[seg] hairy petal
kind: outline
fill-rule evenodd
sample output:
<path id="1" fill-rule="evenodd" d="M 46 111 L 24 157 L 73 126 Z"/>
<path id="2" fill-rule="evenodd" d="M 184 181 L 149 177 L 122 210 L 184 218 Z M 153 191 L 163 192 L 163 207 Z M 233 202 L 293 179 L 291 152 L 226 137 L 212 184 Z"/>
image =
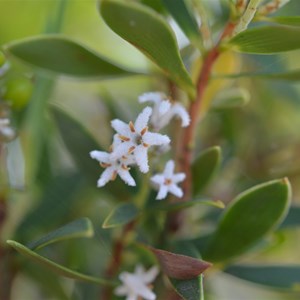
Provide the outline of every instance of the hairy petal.
<path id="1" fill-rule="evenodd" d="M 180 119 L 181 118 L 182 123 L 182 127 L 187 127 L 190 123 L 190 117 L 188 113 L 184 107 L 180 104 L 176 103 L 172 108 L 172 111 L 173 115 L 177 115 Z"/>
<path id="2" fill-rule="evenodd" d="M 108 153 L 107 152 L 94 150 L 90 152 L 90 157 L 99 161 L 100 162 L 105 163 L 109 163 L 110 161 L 110 154 Z"/>
<path id="3" fill-rule="evenodd" d="M 134 152 L 135 157 L 136 161 L 137 164 L 139 168 L 142 173 L 147 173 L 149 170 L 148 160 L 148 156 L 147 153 L 148 149 L 141 145 L 139 146 L 138 146 Z"/>
<path id="4" fill-rule="evenodd" d="M 130 132 L 129 125 L 122 121 L 118 119 L 115 119 L 111 121 L 111 125 L 114 130 L 121 135 L 128 137 L 130 136 Z"/>
<path id="5" fill-rule="evenodd" d="M 148 106 L 147 106 L 138 116 L 135 122 L 135 128 L 137 132 L 141 132 L 147 125 L 149 121 L 149 119 L 152 113 L 152 108 Z"/>
<path id="6" fill-rule="evenodd" d="M 170 109 L 171 108 L 171 104 L 169 100 L 165 100 L 163 101 L 159 104 L 158 111 L 160 116 L 162 116 L 167 113 Z"/>
<path id="7" fill-rule="evenodd" d="M 153 176 L 152 175 L 151 180 L 152 182 L 158 185 L 160 185 L 164 184 L 165 178 L 163 175 L 157 174 Z"/>
<path id="8" fill-rule="evenodd" d="M 166 163 L 165 168 L 163 173 L 165 177 L 171 179 L 169 178 L 173 177 L 175 165 L 175 162 L 172 160 L 170 160 Z"/>
<path id="9" fill-rule="evenodd" d="M 157 146 L 165 144 L 169 144 L 170 142 L 170 138 L 166 135 L 159 134 L 157 133 L 148 132 L 144 134 L 143 139 L 144 142 L 149 145 L 157 145 Z"/>
<path id="10" fill-rule="evenodd" d="M 124 182 L 130 186 L 136 186 L 135 180 L 133 178 L 130 174 L 128 170 L 119 169 L 118 172 L 119 175 Z"/>
<path id="11" fill-rule="evenodd" d="M 99 187 L 102 187 L 107 184 L 106 183 L 110 181 L 114 173 L 115 169 L 113 167 L 109 167 L 105 169 L 101 175 L 97 183 L 98 188 Z"/>
<path id="12" fill-rule="evenodd" d="M 130 148 L 133 144 L 134 143 L 128 142 L 124 142 L 122 143 L 121 143 L 115 147 L 114 148 L 112 153 L 111 154 L 111 158 L 115 160 L 116 159 L 120 158 L 127 155 Z"/>

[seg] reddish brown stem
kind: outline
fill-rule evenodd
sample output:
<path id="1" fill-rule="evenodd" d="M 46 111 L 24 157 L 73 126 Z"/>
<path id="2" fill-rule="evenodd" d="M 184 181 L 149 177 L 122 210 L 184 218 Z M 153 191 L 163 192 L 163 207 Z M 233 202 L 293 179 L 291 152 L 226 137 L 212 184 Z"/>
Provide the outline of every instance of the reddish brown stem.
<path id="1" fill-rule="evenodd" d="M 119 239 L 116 240 L 113 246 L 112 257 L 111 255 L 111 260 L 109 263 L 105 272 L 105 274 L 107 278 L 111 278 L 115 277 L 119 270 L 122 263 L 122 259 L 123 251 L 126 245 L 126 240 L 128 235 L 134 228 L 137 222 L 133 221 L 132 222 L 128 224 L 125 226 Z M 102 292 L 100 296 L 100 300 L 110 300 L 112 297 L 112 293 L 113 291 L 111 287 L 105 287 Z"/>

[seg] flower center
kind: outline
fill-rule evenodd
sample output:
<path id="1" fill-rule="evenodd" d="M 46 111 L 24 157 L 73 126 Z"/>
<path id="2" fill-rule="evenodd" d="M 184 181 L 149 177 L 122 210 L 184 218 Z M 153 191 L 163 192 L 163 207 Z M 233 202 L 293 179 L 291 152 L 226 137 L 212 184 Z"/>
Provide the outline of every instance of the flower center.
<path id="1" fill-rule="evenodd" d="M 164 182 L 165 185 L 171 185 L 172 184 L 172 180 L 167 178 L 166 178 Z"/>

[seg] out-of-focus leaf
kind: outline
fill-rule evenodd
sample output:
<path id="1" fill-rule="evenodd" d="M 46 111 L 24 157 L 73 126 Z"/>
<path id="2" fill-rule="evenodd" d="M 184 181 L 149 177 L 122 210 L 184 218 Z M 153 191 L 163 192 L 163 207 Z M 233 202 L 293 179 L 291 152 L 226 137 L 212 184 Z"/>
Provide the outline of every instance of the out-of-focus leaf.
<path id="1" fill-rule="evenodd" d="M 268 265 L 264 266 L 260 265 L 253 266 L 249 265 L 235 265 L 227 267 L 224 271 L 229 274 L 240 278 L 246 280 L 256 283 L 278 288 L 290 289 L 300 283 L 300 266 L 272 265 Z"/>
<path id="2" fill-rule="evenodd" d="M 102 148 L 88 132 L 79 122 L 69 115 L 56 107 L 52 107 L 52 111 L 57 124 L 61 135 L 65 145 L 74 161 L 80 171 L 86 178 L 90 179 L 90 182 L 96 187 L 97 180 L 101 174 L 102 170 L 98 163 L 90 157 L 89 153 L 94 150 L 98 150 L 102 151 Z M 127 197 L 129 192 L 131 193 L 135 192 L 135 189 L 124 184 L 119 184 L 118 180 L 109 183 L 105 188 L 109 192 L 118 197 L 122 195 L 124 200 Z"/>
<path id="3" fill-rule="evenodd" d="M 6 45 L 4 48 L 7 53 L 31 65 L 40 69 L 59 74 L 83 78 L 95 77 L 103 79 L 108 78 L 113 78 L 121 76 L 133 74 L 134 72 L 126 70 L 95 53 L 83 46 L 71 40 L 61 36 L 49 35 L 22 40 Z"/>
<path id="4" fill-rule="evenodd" d="M 50 272 L 44 272 L 44 271 L 43 267 L 37 264 L 33 264 L 29 261 L 28 261 L 24 264 L 22 264 L 22 272 L 25 272 L 26 276 L 30 277 L 38 284 L 42 287 L 42 289 L 55 299 L 64 300 L 70 300 L 68 294 L 65 290 L 61 281 L 61 278 L 57 276 L 54 273 Z M 40 275 L 43 274 L 43 276 Z"/>
<path id="5" fill-rule="evenodd" d="M 268 233 L 281 223 L 286 215 L 290 204 L 291 190 L 289 182 L 287 178 L 268 182 L 254 187 L 237 196 L 225 212 L 219 223 L 217 228 L 209 242 L 203 254 L 204 258 L 210 261 L 216 262 L 228 260 L 245 252 L 256 244 Z"/>
<path id="6" fill-rule="evenodd" d="M 205 150 L 205 151 L 201 152 L 194 162 L 192 166 L 193 186 L 193 196 L 197 196 L 209 182 L 213 177 L 220 165 L 221 159 L 221 150 L 219 146 L 215 146 Z"/>
<path id="7" fill-rule="evenodd" d="M 58 223 L 62 223 L 73 209 L 75 203 L 78 199 L 77 195 L 84 185 L 84 180 L 79 174 L 65 174 L 52 179 L 44 189 L 44 192 L 41 196 L 36 207 L 32 207 L 32 209 L 24 218 L 17 229 L 16 235 L 21 241 L 31 239 L 33 235 L 40 234 L 40 230 L 49 230 L 53 225 L 53 220 Z"/>
<path id="8" fill-rule="evenodd" d="M 283 229 L 292 227 L 296 227 L 300 226 L 300 207 L 296 206 L 292 206 L 289 211 L 286 217 L 280 226 L 280 229 Z"/>
<path id="9" fill-rule="evenodd" d="M 90 237 L 94 235 L 93 227 L 91 221 L 87 218 L 81 218 L 65 225 L 51 232 L 37 240 L 30 243 L 28 246 L 31 250 L 39 249 L 53 243 L 64 240 L 73 238 Z"/>
<path id="10" fill-rule="evenodd" d="M 151 207 L 144 212 L 148 213 L 146 212 L 158 211 L 162 210 L 163 211 L 172 211 L 179 210 L 191 207 L 197 205 L 205 205 L 212 206 L 217 208 L 224 209 L 225 207 L 224 203 L 222 201 L 218 200 L 214 200 L 198 199 L 200 200 L 195 199 L 195 200 L 188 201 L 175 203 L 159 203 L 156 205 L 151 206 Z"/>
<path id="11" fill-rule="evenodd" d="M 229 45 L 233 46 L 233 50 L 247 53 L 260 54 L 270 54 L 287 51 L 299 49 L 300 47 L 300 41 L 299 37 L 300 33 L 300 28 L 296 27 L 288 26 L 281 26 L 267 26 L 245 30 L 234 37 L 230 40 Z"/>
<path id="12" fill-rule="evenodd" d="M 197 277 L 201 274 L 207 269 L 212 266 L 210 263 L 205 261 L 188 256 L 174 253 L 167 251 L 153 248 L 148 247 L 154 254 L 158 260 L 160 264 L 163 271 L 168 277 L 181 280 L 188 280 Z"/>
<path id="13" fill-rule="evenodd" d="M 200 34 L 197 22 L 186 0 L 161 0 L 180 27 L 185 34 L 190 40 L 194 45 L 201 49 L 202 45 L 201 35 Z"/>
<path id="14" fill-rule="evenodd" d="M 231 78 L 233 79 L 245 77 L 255 78 L 273 80 L 293 81 L 299 81 L 300 79 L 300 70 L 291 70 L 286 72 L 278 73 L 266 73 L 262 72 L 256 73 L 248 73 L 226 74 L 222 75 L 222 74 L 217 75 L 215 78 Z"/>
<path id="15" fill-rule="evenodd" d="M 191 95 L 195 95 L 195 89 L 191 79 L 186 70 L 181 59 L 175 37 L 167 22 L 157 13 L 153 10 L 143 5 L 135 3 L 116 0 L 103 0 L 100 5 L 101 15 L 109 27 L 116 33 L 124 39 L 136 47 L 161 68 L 164 72 L 168 76 Z"/>
<path id="16" fill-rule="evenodd" d="M 7 244 L 23 255 L 35 262 L 41 264 L 59 275 L 77 280 L 93 283 L 108 286 L 115 285 L 114 281 L 99 278 L 83 274 L 65 267 L 54 262 L 46 258 L 31 250 L 25 246 L 17 242 L 12 240 L 7 240 Z"/>
<path id="17" fill-rule="evenodd" d="M 106 219 L 105 220 L 102 226 L 104 228 L 111 228 L 124 225 L 134 220 L 139 214 L 140 213 L 138 209 L 134 204 L 130 203 L 126 204 L 122 204 L 113 209 Z"/>
<path id="18" fill-rule="evenodd" d="M 273 17 L 268 19 L 267 21 L 269 21 L 277 23 L 284 25 L 296 26 L 300 26 L 300 17 L 298 16 L 279 16 L 277 17 Z"/>
<path id="19" fill-rule="evenodd" d="M 9 181 L 10 185 L 12 188 L 23 189 L 25 185 L 25 166 L 24 157 L 21 144 L 19 138 L 16 139 L 6 144 L 7 152 L 6 161 Z"/>
<path id="20" fill-rule="evenodd" d="M 162 13 L 166 13 L 165 7 L 164 6 L 161 1 L 162 0 L 141 0 L 141 3 L 150 7 L 154 10 L 162 14 Z"/>
<path id="21" fill-rule="evenodd" d="M 214 98 L 211 105 L 213 109 L 229 109 L 239 107 L 241 107 L 245 105 L 249 102 L 250 98 L 250 94 L 247 89 L 239 88 L 235 88 L 233 89 L 225 90 Z"/>

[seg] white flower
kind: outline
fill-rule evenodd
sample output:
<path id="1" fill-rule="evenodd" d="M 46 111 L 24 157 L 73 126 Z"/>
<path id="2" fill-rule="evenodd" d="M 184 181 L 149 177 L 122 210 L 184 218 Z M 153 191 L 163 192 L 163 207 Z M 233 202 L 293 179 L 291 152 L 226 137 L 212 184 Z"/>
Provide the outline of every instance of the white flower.
<path id="1" fill-rule="evenodd" d="M 90 153 L 91 158 L 96 159 L 100 162 L 100 164 L 105 170 L 101 175 L 97 183 L 97 187 L 103 187 L 107 182 L 115 180 L 118 174 L 124 182 L 130 186 L 136 186 L 135 180 L 132 177 L 129 172 L 130 168 L 127 166 L 134 163 L 131 157 L 126 157 L 124 156 L 120 158 L 116 159 L 112 158 L 112 154 L 106 152 L 93 150 Z"/>
<path id="2" fill-rule="evenodd" d="M 153 183 L 159 190 L 158 194 L 156 198 L 158 200 L 164 199 L 167 195 L 169 191 L 171 193 L 174 195 L 179 198 L 183 196 L 183 192 L 182 189 L 177 186 L 177 184 L 185 179 L 186 175 L 183 173 L 174 173 L 175 164 L 173 160 L 169 160 L 165 166 L 163 173 L 154 175 L 154 176 L 150 178 Z"/>
<path id="3" fill-rule="evenodd" d="M 151 117 L 151 125 L 156 129 L 154 130 L 159 130 L 169 124 L 171 119 L 176 116 L 181 118 L 182 123 L 182 127 L 187 127 L 190 123 L 190 118 L 188 113 L 185 108 L 181 104 L 177 103 L 171 103 L 165 94 L 158 92 L 148 92 L 150 93 L 145 93 L 138 97 L 140 103 L 150 102 L 154 103 L 152 116 Z"/>
<path id="4" fill-rule="evenodd" d="M 150 146 L 158 146 L 170 143 L 170 140 L 168 136 L 150 132 L 148 130 L 147 124 L 152 113 L 152 109 L 150 107 L 146 107 L 138 116 L 135 123 L 131 122 L 127 124 L 120 120 L 116 119 L 111 122 L 112 126 L 117 132 L 116 138 L 123 143 L 114 144 L 114 148 L 111 156 L 115 159 L 119 158 L 125 155 L 126 156 L 132 153 L 139 168 L 141 172 L 146 173 L 149 171 L 148 161 L 148 157 L 147 153 Z"/>
<path id="5" fill-rule="evenodd" d="M 7 139 L 11 139 L 15 136 L 15 132 L 10 126 L 10 120 L 7 118 L 0 118 L 0 136 L 2 136 Z"/>
<path id="6" fill-rule="evenodd" d="M 135 269 L 134 273 L 122 272 L 119 277 L 123 284 L 115 289 L 115 294 L 118 296 L 126 296 L 126 300 L 137 300 L 141 297 L 146 300 L 156 300 L 156 295 L 152 291 L 150 285 L 154 280 L 158 274 L 158 270 L 157 266 L 153 266 L 152 268 L 145 272 L 144 266 L 138 265 Z"/>

